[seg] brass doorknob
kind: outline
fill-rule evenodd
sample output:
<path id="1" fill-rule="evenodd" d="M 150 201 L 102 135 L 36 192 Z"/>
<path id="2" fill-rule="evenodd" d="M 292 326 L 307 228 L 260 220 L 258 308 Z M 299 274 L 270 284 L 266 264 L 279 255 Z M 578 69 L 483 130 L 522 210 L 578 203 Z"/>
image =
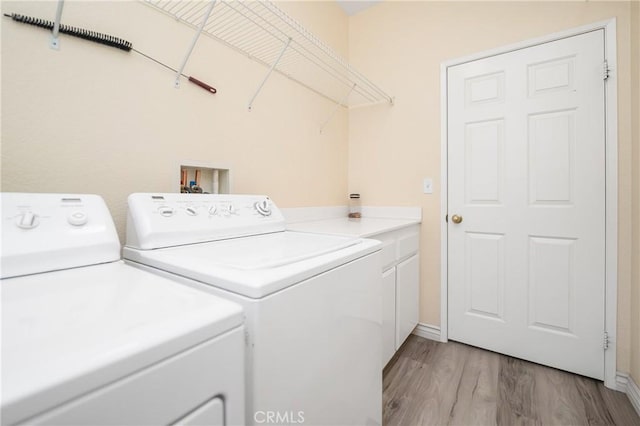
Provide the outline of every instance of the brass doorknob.
<path id="1" fill-rule="evenodd" d="M 462 216 L 457 215 L 453 215 L 451 219 L 453 223 L 457 224 L 461 223 L 463 219 Z"/>

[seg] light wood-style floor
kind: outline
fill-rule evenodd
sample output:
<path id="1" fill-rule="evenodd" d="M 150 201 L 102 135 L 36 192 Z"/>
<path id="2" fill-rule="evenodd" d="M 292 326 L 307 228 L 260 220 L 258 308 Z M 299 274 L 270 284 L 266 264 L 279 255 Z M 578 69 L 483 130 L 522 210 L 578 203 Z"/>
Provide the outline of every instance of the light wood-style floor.
<path id="1" fill-rule="evenodd" d="M 640 426 L 640 419 L 625 394 L 607 389 L 602 382 L 455 342 L 441 343 L 411 335 L 385 368 L 383 384 L 383 422 L 384 426 L 403 425 L 503 425 L 507 426 L 524 425 L 603 425 Z"/>

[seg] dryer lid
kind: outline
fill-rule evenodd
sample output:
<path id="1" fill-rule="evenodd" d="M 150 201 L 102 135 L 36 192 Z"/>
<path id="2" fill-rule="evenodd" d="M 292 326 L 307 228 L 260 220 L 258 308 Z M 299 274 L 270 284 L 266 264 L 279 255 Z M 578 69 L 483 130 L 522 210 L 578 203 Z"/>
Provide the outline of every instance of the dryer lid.
<path id="1" fill-rule="evenodd" d="M 243 317 L 241 307 L 233 302 L 190 288 L 126 264 L 118 262 L 6 279 L 2 281 L 2 400 L 3 420 L 12 424 L 25 412 L 38 413 L 146 367 L 242 325 Z"/>

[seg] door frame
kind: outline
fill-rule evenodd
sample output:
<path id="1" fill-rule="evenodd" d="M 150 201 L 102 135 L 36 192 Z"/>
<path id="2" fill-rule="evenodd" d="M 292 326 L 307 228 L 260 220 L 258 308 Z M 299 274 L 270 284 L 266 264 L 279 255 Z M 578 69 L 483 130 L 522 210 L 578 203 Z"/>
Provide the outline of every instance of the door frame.
<path id="1" fill-rule="evenodd" d="M 606 387 L 616 389 L 617 299 L 618 195 L 618 154 L 617 79 L 616 26 L 616 18 L 606 20 L 497 48 L 441 63 L 441 263 L 440 267 L 441 281 L 440 341 L 444 342 L 448 341 L 448 238 L 446 216 L 448 212 L 448 139 L 447 129 L 448 117 L 447 71 L 449 67 L 554 41 L 582 34 L 603 28 L 605 37 L 605 56 L 610 71 L 605 87 L 605 248 L 605 330 L 608 334 L 609 346 L 604 353 L 604 382 Z"/>

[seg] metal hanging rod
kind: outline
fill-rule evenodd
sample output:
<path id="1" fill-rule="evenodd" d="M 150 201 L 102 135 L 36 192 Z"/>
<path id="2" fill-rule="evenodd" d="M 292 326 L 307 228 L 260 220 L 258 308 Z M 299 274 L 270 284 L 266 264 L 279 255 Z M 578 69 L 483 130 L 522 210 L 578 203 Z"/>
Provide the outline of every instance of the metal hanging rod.
<path id="1" fill-rule="evenodd" d="M 263 87 L 273 71 L 276 67 L 283 56 L 291 41 L 289 38 L 286 43 L 282 47 L 281 51 L 275 61 L 270 68 L 268 72 L 252 97 L 249 102 L 248 106 L 248 110 L 251 111 L 253 103 L 255 99 Z"/>
<path id="2" fill-rule="evenodd" d="M 332 49 L 269 0 L 218 0 L 211 13 L 207 14 L 207 2 L 195 0 L 141 0 L 146 4 L 197 30 L 202 26 L 202 33 L 217 40 L 270 69 L 268 76 L 273 71 L 277 72 L 341 106 L 350 107 L 384 103 L 393 104 L 393 98 L 355 69 Z"/>
<path id="3" fill-rule="evenodd" d="M 59 35 L 60 23 L 63 9 L 64 5 L 64 0 L 58 0 L 57 8 L 56 13 L 54 24 L 50 41 L 50 47 L 57 50 L 60 48 L 59 41 Z"/>
<path id="4" fill-rule="evenodd" d="M 337 111 L 340 106 L 340 104 L 336 104 L 336 105 L 334 109 L 326 120 L 321 124 L 320 129 L 320 130 L 321 135 L 323 131 L 326 126 L 331 120 Z M 348 99 L 349 96 L 356 87 L 356 86 L 355 82 L 354 85 L 345 97 L 342 103 L 347 103 Z"/>

